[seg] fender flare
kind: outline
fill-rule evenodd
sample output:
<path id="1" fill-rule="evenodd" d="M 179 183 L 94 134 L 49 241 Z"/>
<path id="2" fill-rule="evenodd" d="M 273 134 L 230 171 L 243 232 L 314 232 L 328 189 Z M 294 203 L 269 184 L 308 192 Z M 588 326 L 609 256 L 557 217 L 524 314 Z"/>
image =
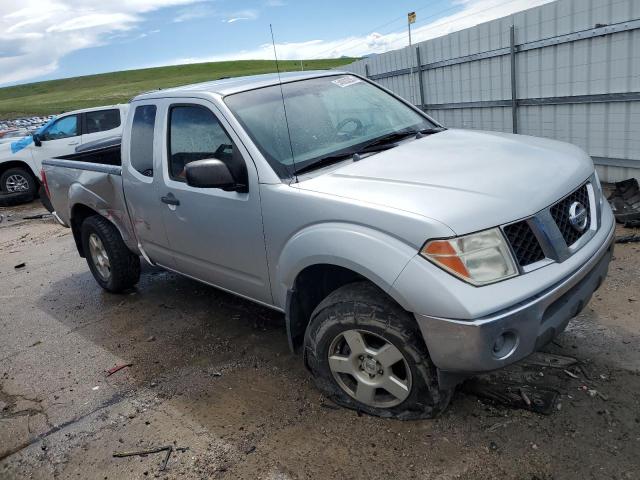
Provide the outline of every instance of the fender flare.
<path id="1" fill-rule="evenodd" d="M 68 217 L 74 230 L 80 227 L 75 225 L 73 214 L 75 208 L 87 208 L 95 212 L 106 219 L 114 225 L 120 234 L 127 247 L 135 253 L 138 253 L 137 244 L 137 240 L 131 227 L 127 212 L 113 209 L 109 207 L 109 203 L 97 194 L 86 188 L 78 182 L 71 184 L 68 191 L 69 207 Z M 75 230 L 73 235 L 76 236 Z"/>
<path id="2" fill-rule="evenodd" d="M 305 228 L 291 237 L 283 247 L 276 266 L 274 292 L 276 304 L 285 305 L 287 291 L 294 286 L 297 275 L 307 267 L 320 264 L 334 265 L 354 271 L 375 284 L 393 297 L 400 303 L 404 303 L 401 297 L 394 292 L 393 284 L 409 261 L 418 253 L 415 248 L 387 233 L 360 225 L 336 222 L 313 225 Z"/>
<path id="3" fill-rule="evenodd" d="M 308 323 L 310 314 L 317 303 L 318 295 L 312 300 L 312 304 L 302 310 L 295 307 L 294 297 L 299 293 L 296 289 L 297 280 L 305 269 L 316 266 L 341 267 L 373 283 L 385 292 L 403 308 L 407 309 L 408 305 L 400 293 L 394 289 L 393 284 L 405 267 L 417 253 L 415 248 L 387 233 L 359 225 L 335 222 L 312 225 L 300 231 L 290 238 L 283 248 L 276 265 L 273 286 L 274 302 L 284 307 L 286 328 L 290 346 L 294 352 L 299 345 L 301 337 Z M 324 284 L 319 290 L 328 287 Z M 336 284 L 335 289 L 342 285 Z"/>

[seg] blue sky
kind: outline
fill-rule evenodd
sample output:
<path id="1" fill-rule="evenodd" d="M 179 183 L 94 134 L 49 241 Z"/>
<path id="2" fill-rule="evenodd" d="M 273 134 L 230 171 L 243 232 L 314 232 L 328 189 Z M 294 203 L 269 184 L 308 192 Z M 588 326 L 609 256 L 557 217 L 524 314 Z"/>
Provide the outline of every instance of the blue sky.
<path id="1" fill-rule="evenodd" d="M 326 0 L 316 1 L 267 0 L 0 0 L 0 85 L 5 85 L 144 67 L 221 60 L 271 58 L 269 23 L 273 24 L 280 57 L 289 59 L 338 57 L 344 55 L 356 56 L 372 53 L 379 53 L 407 45 L 406 12 L 417 11 L 417 22 L 414 27 L 414 41 L 421 41 L 544 3 L 550 0 L 376 0 Z"/>

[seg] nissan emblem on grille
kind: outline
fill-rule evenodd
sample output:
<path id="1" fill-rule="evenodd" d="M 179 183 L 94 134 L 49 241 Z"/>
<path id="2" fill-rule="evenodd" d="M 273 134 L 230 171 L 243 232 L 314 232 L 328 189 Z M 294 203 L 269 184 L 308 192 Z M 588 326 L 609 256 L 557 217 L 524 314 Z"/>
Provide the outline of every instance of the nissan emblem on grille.
<path id="1" fill-rule="evenodd" d="M 572 203 L 569 209 L 569 221 L 571 225 L 575 230 L 579 232 L 583 232 L 587 227 L 588 219 L 587 210 L 583 204 L 577 201 Z"/>

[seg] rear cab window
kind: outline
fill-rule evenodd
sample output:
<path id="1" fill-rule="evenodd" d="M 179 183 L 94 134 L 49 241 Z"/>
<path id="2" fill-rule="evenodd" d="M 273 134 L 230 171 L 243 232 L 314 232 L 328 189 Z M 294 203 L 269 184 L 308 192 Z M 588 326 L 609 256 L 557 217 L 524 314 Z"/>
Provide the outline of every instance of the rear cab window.
<path id="1" fill-rule="evenodd" d="M 139 173 L 147 177 L 153 177 L 153 158 L 154 130 L 157 108 L 155 105 L 140 105 L 135 110 L 131 130 L 130 153 L 130 164 Z"/>

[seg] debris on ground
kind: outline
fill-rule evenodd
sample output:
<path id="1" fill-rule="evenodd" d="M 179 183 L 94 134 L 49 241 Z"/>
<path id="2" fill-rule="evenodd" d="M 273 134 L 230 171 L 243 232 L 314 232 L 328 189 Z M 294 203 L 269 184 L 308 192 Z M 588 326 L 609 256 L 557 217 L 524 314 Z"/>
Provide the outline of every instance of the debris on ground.
<path id="1" fill-rule="evenodd" d="M 578 360 L 572 357 L 549 353 L 543 352 L 536 352 L 531 355 L 522 361 L 523 364 L 558 368 L 565 368 L 578 363 Z"/>
<path id="2" fill-rule="evenodd" d="M 626 243 L 635 243 L 640 242 L 640 235 L 634 234 L 628 234 L 630 235 L 626 235 L 620 236 L 615 238 L 615 243 L 623 244 Z"/>
<path id="3" fill-rule="evenodd" d="M 113 457 L 121 458 L 125 457 L 134 456 L 145 456 L 151 454 L 159 453 L 165 451 L 167 452 L 165 457 L 160 467 L 160 472 L 165 470 L 170 456 L 173 450 L 173 445 L 167 446 L 152 448 L 145 450 L 126 452 L 114 452 Z M 186 450 L 186 446 L 184 449 L 179 449 L 182 451 Z"/>
<path id="4" fill-rule="evenodd" d="M 156 337 L 155 336 L 151 336 L 147 338 L 146 341 L 148 342 L 152 342 L 156 340 Z"/>
<path id="5" fill-rule="evenodd" d="M 128 364 L 124 364 L 118 365 L 106 371 L 107 375 L 106 376 L 108 377 L 112 375 L 120 370 L 124 368 L 129 367 L 133 365 L 132 363 L 126 363 Z"/>
<path id="6" fill-rule="evenodd" d="M 526 385 L 495 384 L 477 379 L 472 379 L 465 382 L 462 387 L 463 392 L 471 394 L 486 400 L 513 408 L 528 410 L 547 415 L 551 414 L 554 410 L 556 401 L 560 393 L 553 389 L 538 386 Z"/>
<path id="7" fill-rule="evenodd" d="M 39 219 L 48 218 L 52 216 L 50 213 L 44 213 L 42 214 L 32 215 L 23 217 L 23 220 L 30 220 Z"/>
<path id="8" fill-rule="evenodd" d="M 626 226 L 631 226 L 640 223 L 640 188 L 637 179 L 631 178 L 614 184 L 614 189 L 608 198 L 610 204 L 617 222 L 624 224 Z"/>
<path id="9" fill-rule="evenodd" d="M 564 369 L 564 373 L 568 376 L 575 379 L 579 379 L 579 377 L 575 374 L 572 372 L 568 370 Z"/>
<path id="10" fill-rule="evenodd" d="M 20 263 L 14 266 L 14 269 L 21 269 L 25 267 L 26 265 L 25 261 Z"/>

